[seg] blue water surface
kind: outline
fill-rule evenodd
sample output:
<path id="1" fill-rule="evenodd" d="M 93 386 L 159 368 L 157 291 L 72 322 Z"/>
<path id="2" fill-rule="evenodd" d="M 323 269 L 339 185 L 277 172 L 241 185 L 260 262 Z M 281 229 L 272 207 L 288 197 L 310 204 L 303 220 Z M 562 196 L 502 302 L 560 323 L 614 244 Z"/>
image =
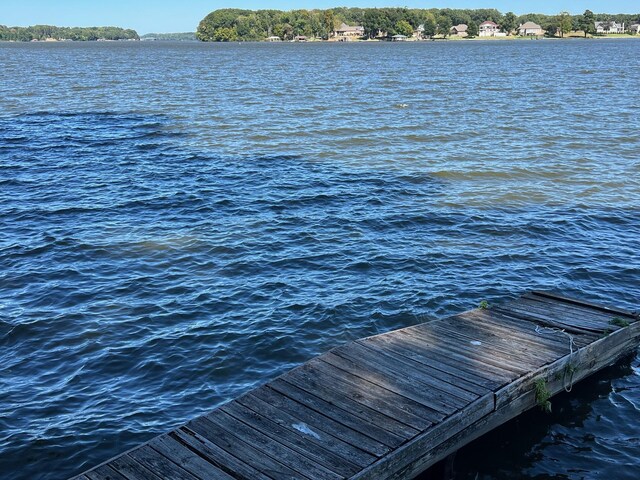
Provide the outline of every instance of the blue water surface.
<path id="1" fill-rule="evenodd" d="M 475 307 L 482 300 L 503 301 L 531 289 L 551 290 L 633 310 L 638 308 L 640 229 L 640 41 L 427 42 L 398 44 L 186 44 L 174 43 L 0 44 L 0 477 L 10 479 L 55 479 L 68 477 L 184 422 L 326 350 L 347 341 Z M 640 381 L 637 354 L 560 398 L 551 417 L 535 411 L 460 453 L 456 478 L 639 478 L 640 474 Z"/>

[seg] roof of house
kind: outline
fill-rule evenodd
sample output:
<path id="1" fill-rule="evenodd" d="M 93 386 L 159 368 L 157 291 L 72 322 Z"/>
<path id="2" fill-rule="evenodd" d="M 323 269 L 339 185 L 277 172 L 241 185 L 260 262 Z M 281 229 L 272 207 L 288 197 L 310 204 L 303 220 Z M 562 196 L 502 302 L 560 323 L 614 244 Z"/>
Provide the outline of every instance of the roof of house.
<path id="1" fill-rule="evenodd" d="M 616 23 L 615 21 L 596 21 L 595 24 L 596 27 L 607 24 L 612 28 L 614 28 L 621 27 L 623 24 Z"/>
<path id="2" fill-rule="evenodd" d="M 526 22 L 519 27 L 521 29 L 541 29 L 541 26 L 533 22 L 529 21 L 527 22 Z"/>
<path id="3" fill-rule="evenodd" d="M 455 26 L 451 27 L 458 32 L 465 32 L 468 30 L 468 26 L 465 24 L 460 24 Z"/>
<path id="4" fill-rule="evenodd" d="M 492 21 L 485 21 L 481 23 L 480 26 L 497 26 L 499 25 Z"/>
<path id="5" fill-rule="evenodd" d="M 351 32 L 360 31 L 364 30 L 364 27 L 360 26 L 353 26 L 347 25 L 343 22 L 338 29 L 337 30 L 337 31 L 346 32 Z"/>

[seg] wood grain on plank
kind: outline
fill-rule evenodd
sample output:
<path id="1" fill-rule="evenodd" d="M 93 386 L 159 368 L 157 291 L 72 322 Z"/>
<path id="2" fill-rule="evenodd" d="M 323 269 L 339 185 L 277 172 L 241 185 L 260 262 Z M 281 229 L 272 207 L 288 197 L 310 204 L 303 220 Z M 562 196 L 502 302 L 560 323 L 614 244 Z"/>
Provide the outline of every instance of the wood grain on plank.
<path id="1" fill-rule="evenodd" d="M 329 393 L 329 399 L 325 400 L 323 391 L 318 390 L 310 392 L 280 378 L 269 383 L 268 387 L 296 401 L 317 412 L 327 416 L 336 423 L 341 424 L 375 440 L 390 448 L 394 448 L 402 443 L 408 438 L 418 433 L 418 431 L 363 406 L 354 409 L 351 401 L 338 396 L 334 397 Z"/>
<path id="2" fill-rule="evenodd" d="M 342 457 L 324 446 L 330 446 L 328 442 L 323 446 L 311 441 L 304 437 L 293 429 L 288 429 L 238 402 L 234 401 L 221 408 L 222 411 L 268 437 L 273 441 L 281 444 L 306 458 L 340 476 L 347 477 L 358 471 L 362 466 L 357 465 Z"/>
<path id="3" fill-rule="evenodd" d="M 108 465 L 103 465 L 91 471 L 86 473 L 86 477 L 90 480 L 128 480 L 125 476 L 116 471 Z"/>
<path id="4" fill-rule="evenodd" d="M 327 433 L 323 430 L 309 425 L 302 420 L 292 416 L 287 412 L 272 405 L 251 394 L 247 394 L 236 401 L 249 409 L 258 414 L 298 437 L 304 442 L 311 444 L 315 444 L 324 449 L 337 455 L 351 464 L 361 467 L 365 466 L 376 460 L 376 456 L 372 455 L 337 437 Z"/>
<path id="5" fill-rule="evenodd" d="M 390 338 L 378 337 L 370 337 L 356 342 L 375 352 L 395 358 L 397 362 L 406 366 L 406 368 L 424 371 L 435 378 L 456 386 L 476 395 L 481 396 L 489 392 L 496 383 L 481 377 L 461 371 L 457 366 L 441 362 L 437 357 L 432 356 L 420 349 L 413 349 L 408 343 L 394 341 Z"/>
<path id="6" fill-rule="evenodd" d="M 131 457 L 129 454 L 124 454 L 113 459 L 109 464 L 109 466 L 130 480 L 162 480 L 162 478 L 151 471 Z"/>
<path id="7" fill-rule="evenodd" d="M 384 456 L 391 449 L 388 445 L 334 420 L 330 417 L 294 400 L 266 385 L 250 392 L 247 396 L 253 397 L 262 401 L 295 419 L 296 423 L 301 423 L 316 431 L 323 432 L 347 443 L 364 452 L 376 457 Z M 244 404 L 245 395 L 238 400 Z M 361 428 L 367 428 L 362 423 Z"/>
<path id="8" fill-rule="evenodd" d="M 480 395 L 465 390 L 442 380 L 421 369 L 414 363 L 407 369 L 408 362 L 399 361 L 397 357 L 373 350 L 357 342 L 353 342 L 347 346 L 334 349 L 330 352 L 359 364 L 364 368 L 379 372 L 384 375 L 396 378 L 400 377 L 411 384 L 415 390 L 417 385 L 422 385 L 434 390 L 434 395 L 441 396 L 440 392 L 446 395 L 446 406 L 461 406 L 477 399 Z"/>
<path id="9" fill-rule="evenodd" d="M 287 381 L 294 381 L 303 388 L 308 388 L 310 392 L 321 386 L 330 391 L 330 398 L 340 395 L 348 400 L 346 408 L 357 409 L 359 404 L 406 425 L 417 431 L 428 427 L 434 422 L 430 419 L 434 413 L 418 403 L 364 380 L 335 369 L 314 359 L 286 375 Z"/>
<path id="10" fill-rule="evenodd" d="M 200 417 L 185 425 L 188 429 L 200 435 L 206 439 L 224 450 L 239 460 L 257 470 L 262 472 L 269 477 L 277 480 L 294 478 L 300 474 L 277 460 L 257 449 L 253 445 L 229 432 L 217 424 L 210 421 L 204 417 Z"/>
<path id="11" fill-rule="evenodd" d="M 204 478 L 214 480 L 233 480 L 233 477 L 198 455 L 175 439 L 168 435 L 162 435 L 149 442 L 149 446 L 193 475 L 199 478 Z"/>
<path id="12" fill-rule="evenodd" d="M 253 427 L 230 415 L 222 409 L 217 409 L 204 417 L 206 421 L 213 423 L 219 427 L 231 432 L 246 443 L 251 445 L 262 454 L 276 460 L 302 475 L 319 480 L 335 480 L 343 477 L 304 455 L 277 440 L 266 435 Z"/>
<path id="13" fill-rule="evenodd" d="M 175 439 L 222 470 L 234 476 L 243 480 L 269 480 L 268 476 L 232 455 L 225 450 L 198 434 L 185 427 L 182 427 L 169 434 Z"/>

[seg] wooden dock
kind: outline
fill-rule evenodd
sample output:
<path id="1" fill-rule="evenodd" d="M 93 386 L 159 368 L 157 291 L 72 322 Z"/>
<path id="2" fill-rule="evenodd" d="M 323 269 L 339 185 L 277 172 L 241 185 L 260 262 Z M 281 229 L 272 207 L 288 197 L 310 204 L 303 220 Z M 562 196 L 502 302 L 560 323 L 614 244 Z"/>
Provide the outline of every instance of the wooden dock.
<path id="1" fill-rule="evenodd" d="M 411 478 L 476 438 L 534 406 L 548 406 L 546 397 L 559 392 L 634 350 L 640 341 L 639 314 L 535 291 L 509 303 L 476 310 L 348 343 L 313 359 L 266 384 L 166 434 L 157 437 L 74 478 L 78 480 L 207 479 L 233 480 L 305 479 L 312 480 Z"/>

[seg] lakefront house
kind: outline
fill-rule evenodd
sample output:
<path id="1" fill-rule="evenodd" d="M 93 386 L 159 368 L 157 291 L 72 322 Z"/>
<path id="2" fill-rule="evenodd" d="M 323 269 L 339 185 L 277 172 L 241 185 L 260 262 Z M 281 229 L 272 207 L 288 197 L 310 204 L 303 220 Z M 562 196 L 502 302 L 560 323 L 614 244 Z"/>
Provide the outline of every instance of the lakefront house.
<path id="1" fill-rule="evenodd" d="M 364 36 L 364 27 L 359 25 L 353 26 L 347 25 L 343 22 L 340 26 L 335 32 L 335 37 L 345 40 L 353 38 L 358 38 Z"/>
<path id="2" fill-rule="evenodd" d="M 544 34 L 544 31 L 541 26 L 533 22 L 529 21 L 521 25 L 518 29 L 518 34 L 521 36 L 540 36 Z"/>
<path id="3" fill-rule="evenodd" d="M 453 36 L 463 37 L 467 37 L 468 35 L 468 25 L 464 24 L 460 24 L 455 26 L 451 27 L 450 34 Z"/>
<path id="4" fill-rule="evenodd" d="M 479 37 L 489 37 L 498 36 L 495 34 L 499 33 L 499 25 L 492 21 L 483 21 L 479 26 Z"/>
<path id="5" fill-rule="evenodd" d="M 620 24 L 614 21 L 595 21 L 596 34 L 623 34 L 625 30 L 624 26 L 624 22 Z"/>

